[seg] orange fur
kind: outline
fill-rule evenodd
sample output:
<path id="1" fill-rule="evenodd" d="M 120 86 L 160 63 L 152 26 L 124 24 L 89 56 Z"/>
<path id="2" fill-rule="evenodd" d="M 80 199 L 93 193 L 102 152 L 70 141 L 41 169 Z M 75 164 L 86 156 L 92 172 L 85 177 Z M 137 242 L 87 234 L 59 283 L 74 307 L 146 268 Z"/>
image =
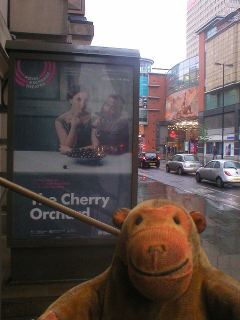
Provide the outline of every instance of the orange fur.
<path id="1" fill-rule="evenodd" d="M 110 268 L 101 275 L 71 290 L 61 297 L 48 308 L 48 312 L 53 310 L 57 320 L 146 320 L 174 320 L 178 319 L 185 320 L 240 320 L 240 287 L 239 283 L 211 266 L 201 246 L 199 233 L 204 230 L 206 225 L 205 218 L 198 212 L 188 212 L 182 207 L 170 201 L 154 199 L 145 202 L 137 206 L 133 210 L 125 209 L 120 209 L 113 215 L 113 219 L 118 227 L 122 228 L 115 254 Z M 39 319 L 47 320 L 47 313 Z"/>

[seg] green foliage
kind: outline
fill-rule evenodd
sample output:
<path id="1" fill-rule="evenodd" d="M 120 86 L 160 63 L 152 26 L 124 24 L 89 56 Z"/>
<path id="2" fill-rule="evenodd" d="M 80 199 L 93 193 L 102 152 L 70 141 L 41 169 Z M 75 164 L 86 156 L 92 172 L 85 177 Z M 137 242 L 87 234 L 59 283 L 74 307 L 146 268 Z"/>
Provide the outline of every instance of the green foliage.
<path id="1" fill-rule="evenodd" d="M 205 142 L 209 140 L 209 137 L 208 133 L 209 129 L 207 127 L 205 122 L 201 125 L 199 125 L 198 130 L 198 140 L 204 143 Z"/>

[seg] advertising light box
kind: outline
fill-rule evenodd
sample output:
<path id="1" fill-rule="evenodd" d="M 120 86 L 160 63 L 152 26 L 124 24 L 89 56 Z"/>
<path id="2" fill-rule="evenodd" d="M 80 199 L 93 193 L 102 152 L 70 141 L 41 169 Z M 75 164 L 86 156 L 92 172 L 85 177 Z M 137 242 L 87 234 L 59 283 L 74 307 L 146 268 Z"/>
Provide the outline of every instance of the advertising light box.
<path id="1" fill-rule="evenodd" d="M 82 214 L 113 226 L 112 216 L 116 209 L 123 207 L 131 208 L 136 205 L 137 191 L 137 157 L 139 58 L 139 52 L 135 50 L 51 44 L 43 45 L 37 43 L 33 46 L 25 41 L 20 43 L 9 41 L 7 45 L 10 61 L 8 137 L 9 141 L 8 156 L 8 179 L 13 182 L 34 192 L 75 210 Z M 96 242 L 100 239 L 104 243 L 115 237 L 107 232 L 94 227 L 19 194 L 9 193 L 8 204 L 10 216 L 8 224 L 10 231 L 8 235 L 11 246 L 22 244 L 31 245 L 40 241 L 42 245 L 69 243 L 82 244 L 86 240 Z"/>

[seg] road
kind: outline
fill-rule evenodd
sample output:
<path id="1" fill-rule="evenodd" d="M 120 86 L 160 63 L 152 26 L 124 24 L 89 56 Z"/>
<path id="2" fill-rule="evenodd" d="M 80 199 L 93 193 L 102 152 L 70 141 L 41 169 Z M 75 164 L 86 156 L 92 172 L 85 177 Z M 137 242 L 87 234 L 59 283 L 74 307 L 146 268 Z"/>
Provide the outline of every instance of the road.
<path id="1" fill-rule="evenodd" d="M 161 163 L 160 169 L 154 168 L 156 167 L 143 169 L 139 168 L 138 171 L 139 176 L 146 177 L 162 183 L 173 187 L 180 190 L 179 192 L 187 194 L 195 194 L 208 199 L 218 204 L 218 206 L 228 206 L 234 209 L 240 210 L 240 184 L 236 185 L 229 185 L 219 188 L 213 183 L 206 181 L 202 181 L 201 183 L 197 183 L 195 179 L 195 174 L 178 175 L 176 172 L 167 173 L 165 169 L 165 163 Z"/>
<path id="2" fill-rule="evenodd" d="M 165 165 L 161 164 L 160 169 L 155 168 L 145 169 L 138 169 L 138 203 L 149 199 L 158 198 L 168 199 L 175 202 L 184 207 L 189 211 L 199 211 L 205 216 L 207 224 L 205 231 L 200 235 L 203 247 L 211 264 L 215 267 L 231 276 L 240 282 L 240 190 L 240 186 L 227 186 L 219 189 L 215 184 L 207 182 L 196 183 L 194 174 L 188 175 L 179 175 L 173 172 L 167 173 L 165 170 Z"/>

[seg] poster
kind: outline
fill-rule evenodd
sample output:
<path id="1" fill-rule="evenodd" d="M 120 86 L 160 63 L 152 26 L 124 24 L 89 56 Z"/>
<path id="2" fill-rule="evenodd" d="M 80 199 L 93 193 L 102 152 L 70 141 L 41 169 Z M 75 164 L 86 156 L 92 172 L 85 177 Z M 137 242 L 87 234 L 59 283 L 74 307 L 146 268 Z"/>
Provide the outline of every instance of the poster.
<path id="1" fill-rule="evenodd" d="M 196 86 L 197 87 L 192 87 L 188 89 L 182 90 L 172 94 L 166 98 L 166 121 L 182 119 L 187 119 L 198 116 L 198 87 Z"/>
<path id="2" fill-rule="evenodd" d="M 112 215 L 117 208 L 124 207 L 131 208 L 132 168 L 132 147 L 133 107 L 133 67 L 127 66 L 60 61 L 26 60 L 16 60 L 14 102 L 13 173 L 13 182 L 88 216 L 113 226 Z M 13 203 L 13 239 L 60 239 L 113 237 L 107 233 L 20 195 L 14 194 Z"/>

